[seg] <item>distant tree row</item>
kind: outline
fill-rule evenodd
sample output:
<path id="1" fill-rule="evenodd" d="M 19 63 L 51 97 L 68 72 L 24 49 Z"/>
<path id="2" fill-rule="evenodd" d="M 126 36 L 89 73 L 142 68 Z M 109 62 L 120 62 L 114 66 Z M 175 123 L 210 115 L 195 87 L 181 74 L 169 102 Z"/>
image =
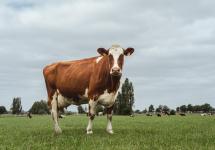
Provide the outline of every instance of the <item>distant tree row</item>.
<path id="1" fill-rule="evenodd" d="M 184 113 L 189 112 L 193 113 L 202 112 L 206 113 L 211 112 L 215 112 L 215 108 L 213 108 L 210 104 L 206 103 L 205 104 L 199 105 L 194 105 L 190 104 L 186 105 L 182 105 L 176 108 L 176 110 L 174 109 L 170 109 L 168 106 L 164 105 L 160 105 L 156 108 L 155 109 L 153 105 L 150 105 L 148 108 L 148 110 L 146 109 L 142 110 L 144 111 L 136 110 L 135 109 L 135 113 L 148 113 L 146 112 L 150 113 L 154 112 L 158 113 L 173 114 L 176 112 L 180 112 Z"/>
<path id="2" fill-rule="evenodd" d="M 203 112 L 207 113 L 208 112 L 215 111 L 215 107 L 214 109 L 210 104 L 206 103 L 202 105 L 191 105 L 193 104 L 183 105 L 181 106 L 176 108 L 176 111 L 179 112 L 189 112 L 187 111 L 192 112 Z"/>
<path id="3" fill-rule="evenodd" d="M 173 115 L 177 112 L 173 109 L 170 109 L 168 106 L 164 105 L 160 105 L 156 108 L 155 109 L 153 105 L 151 105 L 148 107 L 148 111 L 147 109 L 142 110 L 144 111 L 136 110 L 135 109 L 135 113 L 141 114 L 139 113 L 155 113 L 153 112 L 160 113 L 169 114 Z"/>

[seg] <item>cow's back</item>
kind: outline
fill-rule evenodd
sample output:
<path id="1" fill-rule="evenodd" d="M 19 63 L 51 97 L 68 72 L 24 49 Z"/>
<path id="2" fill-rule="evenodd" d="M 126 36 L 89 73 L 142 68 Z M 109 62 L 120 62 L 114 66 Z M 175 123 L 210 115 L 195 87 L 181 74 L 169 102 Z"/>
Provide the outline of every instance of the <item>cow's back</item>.
<path id="1" fill-rule="evenodd" d="M 87 60 L 82 61 L 76 61 L 69 63 L 71 64 L 63 63 L 59 63 L 56 69 L 57 70 L 56 83 L 55 83 L 57 88 L 60 92 L 60 93 L 69 98 L 75 97 L 77 96 L 84 95 L 86 90 L 89 86 L 90 78 L 93 71 L 93 68 L 94 64 L 93 60 Z"/>
<path id="2" fill-rule="evenodd" d="M 48 92 L 48 95 L 53 95 L 54 91 L 58 91 L 64 96 L 70 98 L 76 98 L 82 95 L 84 95 L 86 90 L 89 86 L 90 78 L 93 71 L 93 68 L 95 64 L 95 61 L 96 57 L 92 57 L 94 58 L 82 59 L 84 60 L 71 61 L 67 61 L 55 63 L 44 68 L 44 75 Z"/>

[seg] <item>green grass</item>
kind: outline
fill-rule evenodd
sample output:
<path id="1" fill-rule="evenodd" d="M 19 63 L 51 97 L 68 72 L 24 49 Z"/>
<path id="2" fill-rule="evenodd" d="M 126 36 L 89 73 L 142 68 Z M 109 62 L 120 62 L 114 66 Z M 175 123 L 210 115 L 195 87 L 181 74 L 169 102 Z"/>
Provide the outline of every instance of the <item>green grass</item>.
<path id="1" fill-rule="evenodd" d="M 151 117 L 141 116 L 130 117 L 124 116 L 113 116 L 113 128 L 116 134 L 112 135 L 107 134 L 105 130 L 106 126 L 106 117 L 96 117 L 94 123 L 93 129 L 94 133 L 93 135 L 86 135 L 85 130 L 88 120 L 87 116 L 68 116 L 60 120 L 60 126 L 62 127 L 63 133 L 58 136 L 54 136 L 53 131 L 52 121 L 50 116 L 35 116 L 31 119 L 24 117 L 16 117 L 14 116 L 10 117 L 0 116 L 0 149 L 18 149 L 22 150 L 29 149 L 54 149 L 66 149 L 79 150 L 83 149 L 114 150 L 131 150 L 144 149 L 157 150 L 155 149 L 164 150 L 180 150 L 178 149 L 184 150 L 188 149 L 195 150 L 203 149 L 208 150 L 215 150 L 215 116 L 209 116 L 203 117 L 195 115 L 185 117 L 177 116 L 162 117 L 160 118 L 155 116 Z"/>

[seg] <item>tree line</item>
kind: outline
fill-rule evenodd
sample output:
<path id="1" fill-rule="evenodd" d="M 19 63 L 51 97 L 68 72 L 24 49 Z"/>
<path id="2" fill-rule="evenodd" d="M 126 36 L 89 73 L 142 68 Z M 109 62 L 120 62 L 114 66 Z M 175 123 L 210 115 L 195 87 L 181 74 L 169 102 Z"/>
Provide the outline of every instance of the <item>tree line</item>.
<path id="1" fill-rule="evenodd" d="M 175 108 L 177 109 L 172 109 L 170 108 L 166 105 L 160 105 L 156 108 L 151 104 L 148 108 L 147 110 L 145 107 L 145 109 L 141 111 L 139 110 L 135 110 L 135 113 L 141 114 L 142 113 L 154 113 L 152 112 L 158 113 L 171 114 L 175 114 L 176 112 L 181 113 L 188 113 L 186 112 L 193 113 L 204 113 L 215 112 L 215 108 L 213 108 L 210 104 L 206 103 L 205 104 L 199 105 L 194 105 L 190 104 L 186 105 L 182 105 Z"/>

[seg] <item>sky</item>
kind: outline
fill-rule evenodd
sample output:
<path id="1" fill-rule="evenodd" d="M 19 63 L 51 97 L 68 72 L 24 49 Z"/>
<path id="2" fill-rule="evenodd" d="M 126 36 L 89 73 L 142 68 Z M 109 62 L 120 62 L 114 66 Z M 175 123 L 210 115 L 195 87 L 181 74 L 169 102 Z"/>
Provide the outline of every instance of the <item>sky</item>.
<path id="1" fill-rule="evenodd" d="M 146 108 L 151 104 L 158 106 L 159 104 L 166 105 L 172 108 L 185 104 L 198 104 L 209 103 L 215 108 L 215 1 L 211 0 L 182 0 L 178 1 L 174 0 L 116 0 L 118 1 L 110 0 L 46 0 L 0 0 L 0 105 L 5 105 L 8 110 L 12 102 L 13 97 L 22 97 L 23 110 L 28 110 L 34 102 L 42 99 L 46 99 L 46 91 L 42 71 L 45 65 L 55 62 L 65 60 L 72 60 L 90 57 L 99 55 L 96 50 L 100 47 L 110 48 L 112 44 L 120 44 L 123 48 L 132 47 L 136 50 L 132 56 L 126 57 L 123 73 L 123 79 L 127 77 L 134 84 L 135 96 L 135 104 L 134 109 L 138 109 L 142 110 Z"/>

